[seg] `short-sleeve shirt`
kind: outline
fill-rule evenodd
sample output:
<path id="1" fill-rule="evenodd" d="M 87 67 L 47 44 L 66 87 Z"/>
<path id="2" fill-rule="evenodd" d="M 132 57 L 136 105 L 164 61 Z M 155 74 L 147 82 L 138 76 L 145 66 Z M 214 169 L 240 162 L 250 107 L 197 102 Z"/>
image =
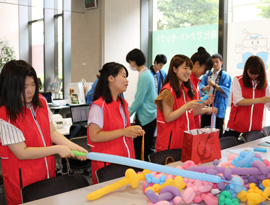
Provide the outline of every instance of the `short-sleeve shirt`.
<path id="1" fill-rule="evenodd" d="M 236 107 L 238 106 L 236 104 L 240 101 L 244 99 L 242 94 L 242 90 L 239 82 L 236 76 L 233 81 L 232 87 L 233 93 L 233 102 Z M 268 82 L 267 84 L 265 96 L 267 97 L 270 97 L 270 86 Z M 270 103 L 266 103 L 265 105 L 268 109 L 269 111 L 270 109 Z M 255 83 L 257 83 L 256 81 Z"/>
<path id="2" fill-rule="evenodd" d="M 169 106 L 172 110 L 174 106 L 174 101 L 172 93 L 167 89 L 164 89 L 164 91 L 163 89 L 155 100 L 155 102 L 160 111 L 163 113 L 163 111 L 162 100 L 166 100 L 165 101 Z"/>
<path id="3" fill-rule="evenodd" d="M 91 108 L 89 112 L 88 122 L 88 126 L 92 123 L 96 124 L 97 125 L 102 129 L 104 124 L 103 111 L 103 109 L 99 106 L 95 104 L 93 104 L 92 103 Z M 125 113 L 121 105 L 120 107 L 120 111 L 124 124 L 125 128 L 126 127 L 127 121 Z"/>

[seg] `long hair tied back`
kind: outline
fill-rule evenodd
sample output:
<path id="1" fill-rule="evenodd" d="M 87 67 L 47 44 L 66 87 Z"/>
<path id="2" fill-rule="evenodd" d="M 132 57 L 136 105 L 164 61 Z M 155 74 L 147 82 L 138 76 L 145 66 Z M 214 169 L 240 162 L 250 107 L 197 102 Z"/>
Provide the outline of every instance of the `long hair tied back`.
<path id="1" fill-rule="evenodd" d="M 125 69 L 126 73 L 126 77 L 128 77 L 128 72 L 126 68 L 126 67 L 121 64 L 114 62 L 110 62 L 105 64 L 104 64 L 101 70 L 99 70 L 100 75 L 99 78 L 97 85 L 95 89 L 93 99 L 94 101 L 100 98 L 101 97 L 103 97 L 106 103 L 111 103 L 113 99 L 112 98 L 112 97 L 109 86 L 108 77 L 111 76 L 116 77 L 121 70 L 124 69 Z M 120 98 L 119 98 L 123 105 L 123 101 L 120 96 Z"/>

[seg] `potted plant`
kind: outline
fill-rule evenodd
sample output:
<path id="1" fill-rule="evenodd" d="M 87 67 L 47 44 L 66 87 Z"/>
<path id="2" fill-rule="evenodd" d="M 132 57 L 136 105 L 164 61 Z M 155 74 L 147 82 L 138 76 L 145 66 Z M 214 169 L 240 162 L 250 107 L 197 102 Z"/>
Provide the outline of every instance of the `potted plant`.
<path id="1" fill-rule="evenodd" d="M 10 46 L 8 41 L 6 40 L 0 40 L 0 71 L 1 71 L 4 65 L 11 60 L 15 59 L 16 58 L 14 48 L 11 46 Z"/>

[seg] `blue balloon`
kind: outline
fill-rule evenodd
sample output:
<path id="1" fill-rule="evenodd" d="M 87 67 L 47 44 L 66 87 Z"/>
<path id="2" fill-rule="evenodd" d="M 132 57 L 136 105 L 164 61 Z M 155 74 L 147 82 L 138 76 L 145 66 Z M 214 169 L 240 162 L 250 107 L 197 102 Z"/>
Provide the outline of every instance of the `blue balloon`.
<path id="1" fill-rule="evenodd" d="M 86 156 L 87 158 L 91 160 L 107 162 L 117 164 L 145 169 L 173 175 L 178 176 L 205 181 L 211 182 L 214 183 L 220 183 L 222 180 L 222 178 L 218 176 L 201 173 L 192 171 L 184 170 L 166 166 L 148 162 L 143 161 L 119 156 L 100 153 L 93 152 L 89 152 Z"/>
<path id="2" fill-rule="evenodd" d="M 246 152 L 247 151 L 244 151 L 240 152 L 240 154 L 243 158 L 240 160 L 238 164 L 239 164 L 239 167 L 243 167 L 248 165 L 248 164 L 252 162 L 255 156 L 255 152 L 254 151 L 250 151 Z"/>
<path id="3" fill-rule="evenodd" d="M 200 100 L 203 100 L 198 103 L 202 104 L 207 98 L 208 100 L 209 95 L 207 94 L 203 96 Z"/>

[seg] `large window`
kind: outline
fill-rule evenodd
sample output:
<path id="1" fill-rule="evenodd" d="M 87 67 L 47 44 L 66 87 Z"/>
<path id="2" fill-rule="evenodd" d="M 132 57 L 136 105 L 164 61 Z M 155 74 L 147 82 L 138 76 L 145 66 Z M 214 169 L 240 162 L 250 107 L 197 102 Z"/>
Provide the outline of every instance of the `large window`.
<path id="1" fill-rule="evenodd" d="M 62 5 L 62 1 L 58 0 L 57 3 L 55 7 L 54 23 L 55 39 L 54 37 L 55 43 L 55 65 L 54 70 L 55 78 L 58 79 L 58 82 L 61 82 L 60 87 L 60 91 L 57 93 L 61 94 L 55 97 L 59 98 L 63 98 L 62 87 L 63 89 L 63 16 Z"/>
<path id="2" fill-rule="evenodd" d="M 62 20 L 62 15 L 56 15 L 55 18 L 55 54 L 55 76 L 60 79 L 64 78 L 63 77 L 63 41 L 63 37 Z"/>
<path id="3" fill-rule="evenodd" d="M 269 79 L 270 70 L 269 65 L 270 67 L 269 53 L 270 55 L 270 29 L 265 29 L 270 27 L 270 0 L 230 0 L 229 3 L 228 36 L 227 53 L 227 70 L 231 75 L 233 77 L 237 75 L 241 75 L 243 71 L 244 65 L 247 59 L 252 55 L 256 55 L 262 58 L 265 64 L 266 69 L 268 78 Z"/>
<path id="4" fill-rule="evenodd" d="M 43 9 L 43 0 L 36 0 L 32 2 L 32 6 L 30 10 L 29 17 L 30 20 L 28 24 L 29 25 L 30 41 L 30 62 L 33 67 L 36 71 L 38 77 L 41 79 L 42 83 L 44 83 L 44 30 Z"/>
<path id="5" fill-rule="evenodd" d="M 65 1 L 59 0 L 33 0 L 29 2 L 28 17 L 29 39 L 29 56 L 30 62 L 36 71 L 39 78 L 40 78 L 43 85 L 43 91 L 53 91 L 53 98 L 63 98 L 63 94 L 62 90 L 63 84 L 63 2 Z"/>
<path id="6" fill-rule="evenodd" d="M 218 49 L 218 23 L 219 5 L 218 0 L 153 0 L 153 17 L 152 56 L 153 60 L 157 54 L 165 54 L 169 60 L 176 54 L 183 54 L 191 57 L 196 52 L 198 47 L 203 46 L 211 54 L 217 53 Z M 169 63 L 164 66 L 164 70 L 167 71 Z"/>

